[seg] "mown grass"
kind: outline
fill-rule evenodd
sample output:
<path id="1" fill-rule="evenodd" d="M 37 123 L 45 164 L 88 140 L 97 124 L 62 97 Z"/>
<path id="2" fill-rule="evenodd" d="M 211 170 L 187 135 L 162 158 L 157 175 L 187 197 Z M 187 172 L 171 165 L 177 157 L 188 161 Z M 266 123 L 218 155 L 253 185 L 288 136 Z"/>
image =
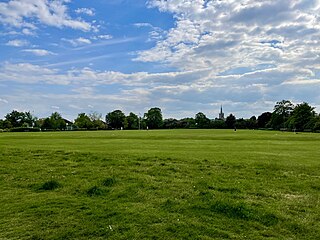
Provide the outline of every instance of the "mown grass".
<path id="1" fill-rule="evenodd" d="M 265 239 L 320 239 L 320 150 L 319 146 L 320 134 L 301 134 L 255 131 L 207 130 L 157 131 L 58 132 L 54 133 L 0 133 L 0 239 Z"/>

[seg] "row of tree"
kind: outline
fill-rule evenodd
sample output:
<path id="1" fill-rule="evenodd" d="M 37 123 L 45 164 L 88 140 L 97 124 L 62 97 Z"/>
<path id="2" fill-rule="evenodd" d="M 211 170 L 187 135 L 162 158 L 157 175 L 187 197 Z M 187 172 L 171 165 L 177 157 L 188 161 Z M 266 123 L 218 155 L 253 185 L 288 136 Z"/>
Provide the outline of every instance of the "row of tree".
<path id="1" fill-rule="evenodd" d="M 286 99 L 276 103 L 272 112 L 263 112 L 257 119 L 254 115 L 250 119 L 236 118 L 232 113 L 225 119 L 208 119 L 205 114 L 201 112 L 197 113 L 194 118 L 173 119 L 173 118 L 163 119 L 162 113 L 161 109 L 156 107 L 150 109 L 141 117 L 132 112 L 127 116 L 120 110 L 116 110 L 108 113 L 103 122 L 101 114 L 95 112 L 90 114 L 82 113 L 78 114 L 77 118 L 72 122 L 65 119 L 59 113 L 55 112 L 46 118 L 38 119 L 29 112 L 25 112 L 13 111 L 7 114 L 3 120 L 0 119 L 0 129 L 11 129 L 12 131 L 39 130 L 81 130 L 104 129 L 165 129 L 188 128 L 208 128 L 223 129 L 227 128 L 250 129 L 267 129 L 284 130 L 307 131 L 320 131 L 320 117 L 309 104 L 305 102 L 300 104 L 295 105 Z"/>

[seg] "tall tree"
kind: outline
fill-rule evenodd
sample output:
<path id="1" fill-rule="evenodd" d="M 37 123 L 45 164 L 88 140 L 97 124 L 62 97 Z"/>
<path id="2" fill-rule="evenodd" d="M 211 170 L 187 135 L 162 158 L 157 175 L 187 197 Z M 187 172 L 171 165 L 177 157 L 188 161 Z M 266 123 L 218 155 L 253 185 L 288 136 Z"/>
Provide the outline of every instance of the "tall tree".
<path id="1" fill-rule="evenodd" d="M 50 121 L 51 126 L 53 130 L 62 130 L 66 129 L 66 123 L 62 117 L 60 113 L 56 112 L 52 113 L 49 119 Z"/>
<path id="2" fill-rule="evenodd" d="M 274 111 L 273 111 L 269 125 L 273 128 L 275 129 L 286 128 L 287 126 L 287 121 L 289 118 L 293 110 L 294 106 L 289 100 L 283 100 L 281 101 L 276 103 L 276 104 L 274 107 Z"/>
<path id="3" fill-rule="evenodd" d="M 80 113 L 77 118 L 76 118 L 74 122 L 75 124 L 78 128 L 91 129 L 93 127 L 93 123 L 89 117 L 90 116 L 88 116 L 84 113 Z"/>
<path id="4" fill-rule="evenodd" d="M 116 110 L 112 112 L 109 112 L 106 116 L 106 122 L 109 128 L 118 129 L 123 128 L 125 123 L 125 118 L 126 118 L 124 113 L 120 110 Z"/>
<path id="5" fill-rule="evenodd" d="M 206 115 L 204 113 L 200 112 L 195 115 L 195 122 L 197 127 L 200 128 L 209 128 L 210 126 L 210 119 L 206 117 Z"/>
<path id="6" fill-rule="evenodd" d="M 230 114 L 226 119 L 225 123 L 226 123 L 227 128 L 234 128 L 236 123 L 236 117 L 232 114 Z"/>
<path id="7" fill-rule="evenodd" d="M 139 124 L 141 124 L 140 121 L 139 117 L 135 114 L 131 112 L 130 113 L 127 117 L 126 117 L 128 129 L 139 129 Z"/>
<path id="8" fill-rule="evenodd" d="M 314 121 L 312 121 L 315 117 L 314 107 L 311 107 L 308 103 L 304 102 L 304 103 L 299 104 L 294 108 L 292 113 L 289 119 L 289 127 L 292 128 L 299 130 L 304 130 L 308 128 L 312 129 L 313 127 L 311 123 Z"/>
<path id="9" fill-rule="evenodd" d="M 26 117 L 24 112 L 21 112 L 14 110 L 10 113 L 9 113 L 5 116 L 5 120 L 9 121 L 11 123 L 12 127 L 21 127 L 23 124 L 25 120 L 25 116 Z"/>
<path id="10" fill-rule="evenodd" d="M 106 128 L 105 124 L 102 120 L 102 114 L 97 112 L 93 112 L 89 114 L 89 117 L 93 125 L 93 128 L 98 129 L 104 129 Z"/>
<path id="11" fill-rule="evenodd" d="M 30 110 L 29 112 L 25 112 L 25 114 L 24 123 L 25 123 L 30 127 L 36 126 L 35 125 L 35 124 L 37 120 L 37 118 L 30 113 Z"/>
<path id="12" fill-rule="evenodd" d="M 163 123 L 163 119 L 161 109 L 157 107 L 155 107 L 150 109 L 149 109 L 147 113 L 144 114 L 144 117 L 148 128 L 153 129 L 158 129 L 162 127 Z"/>
<path id="13" fill-rule="evenodd" d="M 267 123 L 271 120 L 272 113 L 270 112 L 266 112 L 262 113 L 258 118 L 257 121 L 258 128 L 266 128 Z"/>

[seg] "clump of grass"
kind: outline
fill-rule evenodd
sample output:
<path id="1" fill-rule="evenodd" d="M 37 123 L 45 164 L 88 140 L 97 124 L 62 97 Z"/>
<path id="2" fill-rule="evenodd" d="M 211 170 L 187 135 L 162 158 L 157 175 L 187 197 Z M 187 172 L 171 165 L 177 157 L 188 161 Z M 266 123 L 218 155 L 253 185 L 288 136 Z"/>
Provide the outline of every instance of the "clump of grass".
<path id="1" fill-rule="evenodd" d="M 113 177 L 109 177 L 107 178 L 102 181 L 102 185 L 107 187 L 111 187 L 112 186 L 116 183 L 116 179 Z"/>
<path id="2" fill-rule="evenodd" d="M 248 221 L 256 221 L 261 223 L 266 226 L 271 226 L 275 225 L 279 222 L 279 218 L 275 214 L 266 212 L 263 210 L 258 210 L 247 204 L 242 202 L 237 202 L 227 201 L 220 200 L 211 205 L 211 210 L 217 213 L 222 214 L 230 218 L 240 219 Z"/>
<path id="3" fill-rule="evenodd" d="M 219 213 L 225 215 L 230 218 L 236 218 L 240 219 L 249 220 L 253 219 L 253 211 L 250 207 L 243 203 L 234 203 L 227 201 L 217 201 L 211 206 L 211 210 L 217 213 Z"/>
<path id="4" fill-rule="evenodd" d="M 87 195 L 91 197 L 96 196 L 101 196 L 105 194 L 105 191 L 97 186 L 92 186 L 94 187 L 91 187 L 86 191 Z"/>
<path id="5" fill-rule="evenodd" d="M 40 186 L 39 190 L 45 190 L 47 191 L 54 190 L 60 187 L 61 185 L 58 181 L 54 180 L 49 180 L 51 181 L 48 181 L 44 183 Z"/>

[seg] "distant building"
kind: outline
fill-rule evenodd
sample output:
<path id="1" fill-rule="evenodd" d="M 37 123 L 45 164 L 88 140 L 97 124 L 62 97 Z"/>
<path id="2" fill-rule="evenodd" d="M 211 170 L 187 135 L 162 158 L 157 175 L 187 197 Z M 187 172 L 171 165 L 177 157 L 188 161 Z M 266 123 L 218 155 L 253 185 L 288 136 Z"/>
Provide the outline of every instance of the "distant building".
<path id="1" fill-rule="evenodd" d="M 221 120 L 225 120 L 223 111 L 222 106 L 221 104 L 221 107 L 218 119 Z"/>

